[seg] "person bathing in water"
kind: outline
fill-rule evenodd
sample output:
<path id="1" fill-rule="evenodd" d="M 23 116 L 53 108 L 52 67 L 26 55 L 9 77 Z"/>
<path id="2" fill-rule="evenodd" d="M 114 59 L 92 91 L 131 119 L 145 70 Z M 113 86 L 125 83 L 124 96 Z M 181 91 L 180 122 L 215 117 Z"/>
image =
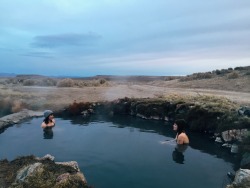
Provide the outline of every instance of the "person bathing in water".
<path id="1" fill-rule="evenodd" d="M 44 113 L 44 118 L 45 118 L 42 123 L 41 126 L 43 129 L 47 129 L 51 128 L 55 126 L 55 121 L 53 111 L 49 110 L 45 110 Z"/>
<path id="2" fill-rule="evenodd" d="M 181 119 L 178 120 L 177 119 L 173 125 L 173 130 L 177 132 L 177 134 L 175 139 L 178 145 L 181 144 L 179 145 L 184 144 L 189 144 L 189 139 L 186 133 L 185 132 L 185 128 L 186 124 L 185 120 Z"/>

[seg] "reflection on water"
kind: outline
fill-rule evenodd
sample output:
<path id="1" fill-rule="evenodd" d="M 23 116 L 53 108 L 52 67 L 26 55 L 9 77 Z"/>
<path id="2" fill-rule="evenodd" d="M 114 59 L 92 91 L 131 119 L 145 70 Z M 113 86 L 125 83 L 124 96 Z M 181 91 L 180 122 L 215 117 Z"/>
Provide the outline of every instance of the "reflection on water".
<path id="1" fill-rule="evenodd" d="M 53 132 L 52 128 L 45 128 L 43 131 L 44 140 L 45 139 L 53 139 Z"/>
<path id="2" fill-rule="evenodd" d="M 175 149 L 172 154 L 173 159 L 176 163 L 183 164 L 184 164 L 184 155 L 181 151 L 180 153 L 175 147 Z"/>
<path id="3" fill-rule="evenodd" d="M 184 156 L 184 152 L 187 150 L 188 146 L 189 145 L 185 144 L 183 145 L 176 145 L 176 146 L 172 154 L 172 157 L 175 162 L 179 164 L 184 164 L 184 159 L 185 161 Z"/>
<path id="4" fill-rule="evenodd" d="M 192 133 L 188 133 L 190 140 L 190 145 L 180 145 L 176 146 L 175 142 L 160 145 L 160 141 L 175 139 L 175 133 L 172 129 L 172 125 L 165 122 L 145 120 L 128 116 L 118 116 L 114 117 L 100 116 L 96 115 L 84 120 L 82 118 L 66 119 L 56 118 L 57 124 L 53 129 L 43 131 L 40 125 L 43 118 L 35 118 L 27 122 L 9 128 L 0 135 L 1 150 L 0 155 L 0 159 L 6 158 L 12 160 L 18 156 L 27 155 L 32 154 L 41 157 L 49 153 L 55 157 L 56 161 L 69 161 L 74 160 L 78 162 L 80 168 L 84 173 L 89 184 L 97 188 L 115 187 L 124 188 L 148 188 L 155 187 L 159 188 L 172 187 L 200 187 L 204 188 L 221 187 L 223 179 L 226 175 L 228 171 L 233 171 L 235 160 L 228 152 L 219 148 L 212 142 L 201 136 Z M 178 181 L 180 176 L 183 181 Z"/>

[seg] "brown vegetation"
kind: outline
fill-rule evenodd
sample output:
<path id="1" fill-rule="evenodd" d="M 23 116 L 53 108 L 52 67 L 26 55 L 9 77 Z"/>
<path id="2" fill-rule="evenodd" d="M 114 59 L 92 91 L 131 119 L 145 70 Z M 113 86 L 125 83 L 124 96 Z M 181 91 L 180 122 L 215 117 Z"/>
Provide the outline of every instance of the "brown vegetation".
<path id="1" fill-rule="evenodd" d="M 181 97 L 185 97 L 190 100 L 189 96 L 195 96 L 199 95 L 224 97 L 242 105 L 250 105 L 250 67 L 238 67 L 234 69 L 217 70 L 205 73 L 197 73 L 183 77 L 167 76 L 108 76 L 100 76 L 84 78 L 62 78 L 48 77 L 36 75 L 19 75 L 15 77 L 7 78 L 0 78 L 0 96 L 1 114 L 6 114 L 18 111 L 24 108 L 28 108 L 32 110 L 43 110 L 49 108 L 54 110 L 63 108 L 74 102 L 87 102 L 110 101 L 125 97 L 134 98 L 164 98 L 170 95 L 175 95 Z"/>
<path id="2" fill-rule="evenodd" d="M 249 73 L 250 69 L 250 66 L 246 66 L 248 67 L 237 67 L 233 69 L 231 68 L 219 70 L 215 70 L 211 72 L 199 73 L 195 73 L 191 75 L 187 75 L 187 76 L 181 78 L 180 81 L 188 81 L 193 80 L 208 79 L 220 77 L 223 77 L 231 79 L 235 79 L 241 77 L 247 77 Z"/>

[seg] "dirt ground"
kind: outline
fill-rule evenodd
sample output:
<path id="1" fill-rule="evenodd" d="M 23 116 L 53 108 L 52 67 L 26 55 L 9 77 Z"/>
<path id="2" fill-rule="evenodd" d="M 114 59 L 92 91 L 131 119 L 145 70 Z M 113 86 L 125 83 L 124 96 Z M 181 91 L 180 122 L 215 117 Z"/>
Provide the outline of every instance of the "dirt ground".
<path id="1" fill-rule="evenodd" d="M 27 104 L 33 110 L 40 110 L 49 109 L 60 110 L 66 106 L 74 102 L 87 102 L 110 101 L 125 97 L 134 98 L 155 98 L 159 97 L 163 98 L 169 95 L 185 96 L 206 95 L 224 97 L 243 106 L 250 106 L 250 66 L 242 70 L 237 72 L 238 77 L 230 80 L 228 74 L 221 76 L 213 75 L 212 78 L 206 79 L 195 79 L 187 80 L 191 77 L 182 77 L 186 79 L 185 82 L 178 78 L 168 79 L 170 77 L 152 77 L 148 76 L 116 77 L 100 76 L 97 78 L 92 78 L 88 83 L 93 83 L 87 86 L 79 85 L 67 87 L 49 86 L 40 86 L 36 85 L 28 86 L 19 83 L 20 80 L 27 81 L 36 81 L 39 77 L 25 76 L 8 79 L 4 78 L 0 78 L 0 105 L 6 105 L 6 101 L 11 104 L 13 110 L 11 111 L 15 112 L 22 108 L 22 104 Z M 87 80 L 79 79 L 73 80 L 69 79 L 71 83 L 87 83 Z M 40 80 L 55 81 L 51 78 L 41 77 Z M 104 80 L 104 84 L 100 84 L 100 80 Z M 97 86 L 93 84 L 99 83 Z M 62 80 L 55 80 L 58 82 Z"/>
<path id="2" fill-rule="evenodd" d="M 182 96 L 189 95 L 210 95 L 222 97 L 225 97 L 229 99 L 242 105 L 250 105 L 250 92 L 243 92 L 229 91 L 214 89 L 190 88 L 178 88 L 173 86 L 169 87 L 165 85 L 158 84 L 158 85 L 147 83 L 128 83 L 126 84 L 113 84 L 113 86 L 103 87 L 94 87 L 74 88 L 70 87 L 68 88 L 48 87 L 26 86 L 7 88 L 0 88 L 1 94 L 6 96 L 11 95 L 15 98 L 19 98 L 21 100 L 29 101 L 30 105 L 39 106 L 39 108 L 50 108 L 55 109 L 62 108 L 74 102 L 87 102 L 110 101 L 115 100 L 121 98 L 127 97 L 132 98 L 146 98 L 163 97 L 169 95 L 178 95 Z"/>
<path id="3" fill-rule="evenodd" d="M 167 95 L 173 94 L 178 95 L 212 95 L 221 97 L 225 97 L 231 100 L 241 104 L 250 105 L 250 93 L 242 92 L 228 91 L 208 89 L 200 89 L 178 88 L 160 86 L 148 85 L 144 85 L 140 84 L 140 85 L 135 84 L 133 85 L 119 85 L 108 88 L 89 88 L 84 91 L 84 93 L 73 91 L 74 95 L 76 101 L 87 101 L 114 100 L 120 98 L 126 97 L 133 98 L 144 98 L 163 97 Z"/>

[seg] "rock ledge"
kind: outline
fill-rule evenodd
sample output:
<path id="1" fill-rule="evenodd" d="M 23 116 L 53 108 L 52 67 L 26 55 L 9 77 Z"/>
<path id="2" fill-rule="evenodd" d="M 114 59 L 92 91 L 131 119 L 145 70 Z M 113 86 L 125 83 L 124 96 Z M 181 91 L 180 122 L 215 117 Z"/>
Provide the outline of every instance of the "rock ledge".
<path id="1" fill-rule="evenodd" d="M 0 119 L 0 130 L 6 128 L 11 125 L 16 124 L 28 118 L 36 117 L 40 117 L 43 116 L 43 112 L 39 112 L 25 109 L 21 111 L 20 112 L 11 114 L 3 117 L 1 118 Z"/>
<path id="2" fill-rule="evenodd" d="M 41 158 L 33 156 L 26 156 L 17 158 L 14 160 L 9 162 L 9 161 L 5 159 L 0 161 L 0 188 L 12 188 L 16 187 L 21 188 L 47 187 L 54 188 L 69 188 L 67 187 L 75 188 L 73 187 L 89 188 L 89 187 L 83 173 L 81 173 L 79 168 L 77 162 L 73 161 L 67 162 L 54 162 L 54 157 L 48 154 Z"/>

